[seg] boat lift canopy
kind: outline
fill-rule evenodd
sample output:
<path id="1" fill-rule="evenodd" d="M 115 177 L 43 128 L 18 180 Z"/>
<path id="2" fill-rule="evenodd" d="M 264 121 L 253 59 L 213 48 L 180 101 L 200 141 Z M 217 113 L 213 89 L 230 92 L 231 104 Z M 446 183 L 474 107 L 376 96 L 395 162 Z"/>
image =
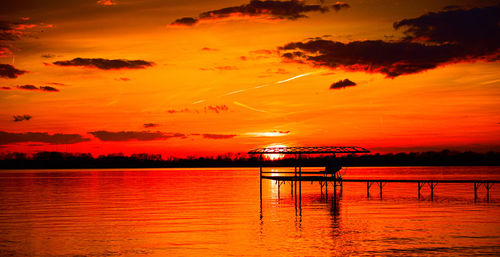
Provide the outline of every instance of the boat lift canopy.
<path id="1" fill-rule="evenodd" d="M 355 146 L 321 146 L 317 147 L 311 146 L 300 146 L 296 147 L 272 147 L 260 148 L 249 151 L 248 154 L 323 154 L 334 153 L 332 154 L 340 153 L 344 154 L 365 153 L 369 153 L 370 151 L 364 148 Z"/>

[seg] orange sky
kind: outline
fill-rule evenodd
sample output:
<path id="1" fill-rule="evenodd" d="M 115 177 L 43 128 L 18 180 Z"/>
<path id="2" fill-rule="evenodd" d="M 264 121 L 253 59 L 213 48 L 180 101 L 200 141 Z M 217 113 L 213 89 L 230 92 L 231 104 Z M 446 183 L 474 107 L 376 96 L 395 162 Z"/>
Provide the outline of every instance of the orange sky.
<path id="1" fill-rule="evenodd" d="M 165 156 L 208 155 L 242 152 L 272 144 L 293 145 L 357 145 L 378 152 L 416 151 L 449 149 L 483 151 L 500 150 L 500 53 L 499 16 L 494 1 L 405 1 L 262 1 L 235 0 L 219 1 L 100 0 L 50 1 L 7 1 L 0 14 L 0 151 L 34 152 L 44 150 L 94 153 L 160 153 Z M 352 86 L 331 85 L 346 78 L 356 84 Z M 184 17 L 191 17 L 192 23 L 174 22 Z M 482 24 L 475 16 L 488 17 Z M 434 19 L 427 19 L 428 12 L 434 12 Z M 396 28 L 395 23 L 406 20 L 401 26 Z M 437 23 L 425 27 L 429 20 Z M 418 29 L 414 34 L 406 28 Z"/>

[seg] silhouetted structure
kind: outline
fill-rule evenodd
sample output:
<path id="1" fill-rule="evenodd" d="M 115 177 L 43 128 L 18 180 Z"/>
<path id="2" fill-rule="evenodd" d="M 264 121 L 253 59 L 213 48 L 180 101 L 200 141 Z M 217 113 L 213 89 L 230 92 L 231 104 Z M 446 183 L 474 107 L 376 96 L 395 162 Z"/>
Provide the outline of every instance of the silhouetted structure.
<path id="1" fill-rule="evenodd" d="M 301 192 L 301 184 L 303 181 L 314 182 L 318 182 L 321 188 L 321 195 L 324 187 L 328 196 L 328 182 L 332 183 L 334 191 L 334 195 L 336 195 L 336 187 L 340 186 L 340 195 L 342 194 L 343 186 L 343 182 L 367 182 L 367 198 L 370 198 L 370 188 L 374 183 L 379 185 L 380 191 L 380 199 L 382 199 L 383 186 L 388 183 L 417 183 L 418 191 L 418 199 L 420 199 L 422 186 L 428 184 L 431 192 L 430 196 L 433 201 L 434 189 L 439 183 L 454 183 L 458 184 L 465 183 L 474 183 L 474 200 L 477 200 L 477 189 L 483 185 L 486 190 L 486 198 L 489 202 L 489 191 L 494 184 L 500 183 L 500 180 L 479 180 L 475 179 L 469 180 L 421 179 L 373 179 L 369 178 L 361 179 L 344 179 L 340 176 L 338 171 L 342 168 L 339 164 L 334 162 L 336 153 L 366 153 L 370 151 L 360 147 L 327 146 L 329 147 L 272 147 L 255 149 L 248 152 L 250 154 L 258 155 L 261 161 L 260 170 L 260 197 L 262 202 L 262 180 L 265 179 L 271 180 L 276 182 L 278 186 L 278 199 L 280 196 L 280 187 L 289 181 L 292 192 L 295 186 L 295 198 L 297 195 L 297 183 L 299 188 L 299 200 Z M 264 154 L 286 154 L 293 155 L 295 161 L 293 164 L 294 172 L 282 171 L 274 171 L 268 172 L 263 170 L 264 166 L 262 162 Z M 325 172 L 319 171 L 311 171 L 303 172 L 302 169 L 303 164 L 301 155 L 316 154 L 326 154 L 324 153 L 334 154 L 327 162 L 333 162 L 325 167 Z M 449 154 L 449 151 L 443 151 L 442 154 Z"/>

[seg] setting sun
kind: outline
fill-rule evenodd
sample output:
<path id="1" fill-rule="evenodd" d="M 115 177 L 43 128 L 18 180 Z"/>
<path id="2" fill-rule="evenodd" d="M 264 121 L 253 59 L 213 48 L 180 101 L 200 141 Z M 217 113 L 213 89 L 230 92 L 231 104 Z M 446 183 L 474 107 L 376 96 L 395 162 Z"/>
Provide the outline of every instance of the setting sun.
<path id="1" fill-rule="evenodd" d="M 263 154 L 263 157 L 268 160 L 276 160 L 283 159 L 285 156 L 285 154 Z M 268 148 L 272 148 L 287 147 L 286 145 L 280 144 L 272 144 L 265 147 Z"/>

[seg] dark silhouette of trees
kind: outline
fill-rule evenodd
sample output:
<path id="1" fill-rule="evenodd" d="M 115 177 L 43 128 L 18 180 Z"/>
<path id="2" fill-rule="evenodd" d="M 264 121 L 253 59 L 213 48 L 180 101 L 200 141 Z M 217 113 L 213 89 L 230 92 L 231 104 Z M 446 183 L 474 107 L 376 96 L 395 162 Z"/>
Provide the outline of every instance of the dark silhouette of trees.
<path id="1" fill-rule="evenodd" d="M 138 153 L 126 156 L 120 153 L 104 155 L 94 157 L 89 153 L 40 152 L 30 155 L 24 153 L 11 152 L 0 154 L 0 169 L 53 169 L 82 168 L 150 168 L 173 167 L 258 167 L 260 163 L 258 156 L 251 156 L 244 154 L 227 154 L 215 156 L 201 157 L 189 156 L 185 158 L 168 157 L 164 158 L 159 154 Z M 382 154 L 346 155 L 337 157 L 343 166 L 463 166 L 500 166 L 500 152 L 479 153 L 473 152 L 459 152 L 444 150 L 439 152 L 432 151 L 389 154 Z M 309 155 L 300 160 L 302 166 L 324 166 L 330 155 Z M 263 160 L 263 165 L 276 167 L 283 166 L 293 166 L 297 161 L 290 156 L 279 160 Z"/>

